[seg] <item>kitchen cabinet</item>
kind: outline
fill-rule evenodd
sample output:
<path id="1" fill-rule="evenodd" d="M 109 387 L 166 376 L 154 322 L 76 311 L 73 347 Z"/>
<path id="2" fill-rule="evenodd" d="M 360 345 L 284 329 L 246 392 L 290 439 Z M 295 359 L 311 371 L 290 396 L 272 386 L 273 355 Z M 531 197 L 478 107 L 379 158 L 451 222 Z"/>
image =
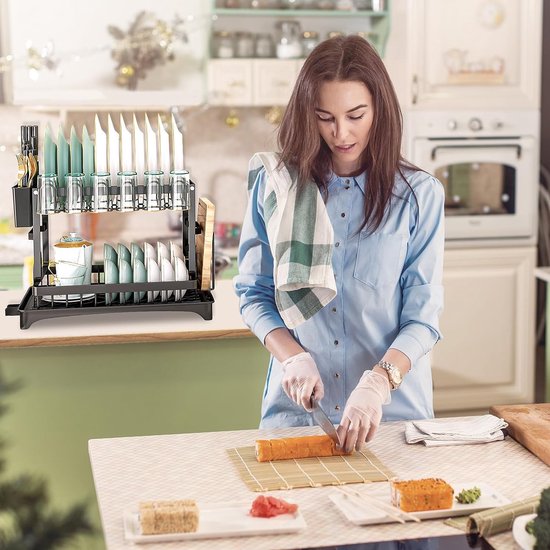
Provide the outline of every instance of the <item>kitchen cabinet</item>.
<path id="1" fill-rule="evenodd" d="M 434 406 L 437 411 L 487 409 L 490 405 L 532 402 L 534 397 L 534 358 L 535 280 L 533 275 L 536 259 L 536 247 L 512 248 L 449 249 L 445 251 L 444 280 L 445 304 L 441 320 L 442 340 L 437 343 L 432 353 L 432 366 L 434 382 Z"/>
<path id="2" fill-rule="evenodd" d="M 213 22 L 211 32 L 224 31 L 235 33 L 240 31 L 270 33 L 276 43 L 277 39 L 276 24 L 281 21 L 294 21 L 299 23 L 302 31 L 317 31 L 320 40 L 324 40 L 330 32 L 336 31 L 346 34 L 360 33 L 376 47 L 380 54 L 384 54 L 390 26 L 390 6 L 388 1 L 384 10 L 373 11 L 367 10 L 338 10 L 306 9 L 312 2 L 303 2 L 303 9 L 224 8 L 225 2 L 218 0 L 213 0 L 212 7 Z M 213 105 L 243 106 L 248 105 L 260 106 L 283 105 L 287 103 L 296 79 L 304 59 L 252 58 L 226 59 L 216 58 L 212 55 L 208 62 L 208 102 Z"/>
<path id="3" fill-rule="evenodd" d="M 77 9 L 71 0 L 59 0 L 55 4 L 34 0 L 23 3 L 15 0 L 1 2 L 1 25 L 4 55 L 10 53 L 17 60 L 6 75 L 7 81 L 5 85 L 7 101 L 19 105 L 55 107 L 147 107 L 153 109 L 164 109 L 171 105 L 197 105 L 203 103 L 205 91 L 204 63 L 209 25 L 209 5 L 202 0 L 187 0 L 183 3 L 177 0 L 158 1 L 153 8 L 148 0 L 136 0 L 130 3 L 105 0 L 79 4 Z M 157 19 L 173 25 L 175 13 L 186 21 L 183 26 L 188 36 L 187 44 L 174 37 L 173 48 L 174 60 L 153 66 L 133 91 L 117 85 L 117 62 L 110 56 L 117 43 L 107 30 L 111 24 L 126 33 L 140 11 L 151 13 L 146 24 L 152 24 Z M 27 47 L 29 39 L 39 53 L 50 42 L 53 46 L 53 58 L 60 62 L 54 71 L 43 68 L 38 71 L 29 71 Z"/>
<path id="4" fill-rule="evenodd" d="M 242 106 L 260 106 L 283 105 L 287 103 L 302 62 L 301 60 L 249 59 L 214 59 L 209 61 L 208 72 L 208 100 L 210 104 L 217 105 Z"/>
<path id="5" fill-rule="evenodd" d="M 405 107 L 429 109 L 464 108 L 474 105 L 478 108 L 539 108 L 542 31 L 542 0 L 409 0 L 408 5 L 408 92 L 405 96 Z"/>

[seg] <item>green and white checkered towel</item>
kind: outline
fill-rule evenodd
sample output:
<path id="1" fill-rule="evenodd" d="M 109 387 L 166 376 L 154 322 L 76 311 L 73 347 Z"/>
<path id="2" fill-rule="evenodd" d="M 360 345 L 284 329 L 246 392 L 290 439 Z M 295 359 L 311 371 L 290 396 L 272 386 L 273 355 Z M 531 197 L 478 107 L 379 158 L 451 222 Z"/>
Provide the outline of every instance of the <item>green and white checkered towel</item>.
<path id="1" fill-rule="evenodd" d="M 278 167 L 280 157 L 275 153 L 256 153 L 252 158 L 249 165 L 248 188 L 250 192 L 260 170 L 265 167 L 267 176 L 264 200 L 264 214 L 269 242 L 274 261 L 275 298 L 277 307 L 286 326 L 292 329 L 304 322 L 330 302 L 337 294 L 335 280 L 331 262 L 333 245 L 333 228 L 321 195 L 315 182 L 309 182 L 298 192 L 297 178 L 291 176 L 286 166 Z"/>

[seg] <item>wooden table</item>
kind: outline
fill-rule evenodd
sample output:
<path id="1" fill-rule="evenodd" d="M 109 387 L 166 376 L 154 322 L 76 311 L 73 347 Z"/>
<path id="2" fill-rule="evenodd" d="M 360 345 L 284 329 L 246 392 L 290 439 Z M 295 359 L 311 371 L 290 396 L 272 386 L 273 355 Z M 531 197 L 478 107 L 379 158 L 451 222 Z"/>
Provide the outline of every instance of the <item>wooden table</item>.
<path id="1" fill-rule="evenodd" d="M 202 502 L 209 502 L 253 500 L 258 494 L 248 490 L 227 457 L 226 449 L 250 445 L 259 437 L 293 436 L 319 433 L 318 428 L 290 428 L 277 430 L 256 430 L 89 440 L 89 452 L 107 549 L 137 548 L 123 539 L 122 511 L 136 509 L 139 500 L 160 499 L 194 498 Z M 532 496 L 550 485 L 550 468 L 512 439 L 487 444 L 428 448 L 422 445 L 407 445 L 404 440 L 404 422 L 384 423 L 369 448 L 400 477 L 441 477 L 451 483 L 485 481 L 511 500 Z M 291 497 L 299 506 L 307 523 L 307 529 L 297 534 L 290 534 L 156 544 L 148 544 L 146 550 L 175 548 L 267 550 L 416 538 L 460 533 L 437 519 L 415 523 L 356 526 L 346 521 L 328 498 L 332 487 L 321 487 L 272 492 L 277 496 Z M 499 550 L 516 548 L 509 531 L 491 538 L 490 543 Z"/>

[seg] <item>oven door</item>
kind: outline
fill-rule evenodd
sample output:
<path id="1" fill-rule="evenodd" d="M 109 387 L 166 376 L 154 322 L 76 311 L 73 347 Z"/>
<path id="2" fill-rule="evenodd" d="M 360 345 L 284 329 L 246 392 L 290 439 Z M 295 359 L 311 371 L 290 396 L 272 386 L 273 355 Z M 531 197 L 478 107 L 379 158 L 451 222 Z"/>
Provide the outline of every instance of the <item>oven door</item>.
<path id="1" fill-rule="evenodd" d="M 473 239 L 530 237 L 535 234 L 537 211 L 537 158 L 534 139 L 530 137 L 507 139 L 440 139 L 418 138 L 414 140 L 414 162 L 440 180 L 445 188 L 446 239 Z"/>

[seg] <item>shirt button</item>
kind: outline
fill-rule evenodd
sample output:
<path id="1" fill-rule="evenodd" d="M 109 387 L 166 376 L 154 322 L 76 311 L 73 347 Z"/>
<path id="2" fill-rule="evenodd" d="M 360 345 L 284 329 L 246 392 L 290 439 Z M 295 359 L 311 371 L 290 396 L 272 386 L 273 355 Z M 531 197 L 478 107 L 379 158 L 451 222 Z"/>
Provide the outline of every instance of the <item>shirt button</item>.
<path id="1" fill-rule="evenodd" d="M 341 213 L 341 217 L 344 218 L 345 218 L 346 214 L 345 213 Z"/>
<path id="2" fill-rule="evenodd" d="M 332 313 L 333 311 L 334 313 L 337 311 L 336 307 L 333 307 L 332 309 Z"/>
<path id="3" fill-rule="evenodd" d="M 335 245 L 335 247 L 339 247 L 340 243 L 338 242 L 336 242 Z"/>
<path id="4" fill-rule="evenodd" d="M 335 378 L 339 378 L 340 376 L 340 375 L 337 371 L 335 374 Z"/>
<path id="5" fill-rule="evenodd" d="M 334 345 L 336 345 L 336 347 L 339 343 L 339 341 L 338 340 L 334 340 Z"/>
<path id="6" fill-rule="evenodd" d="M 351 180 L 347 179 L 345 180 L 345 184 L 349 185 L 350 181 Z"/>
<path id="7" fill-rule="evenodd" d="M 340 410 L 340 406 L 338 405 L 336 405 L 335 408 L 335 410 L 339 411 Z"/>

